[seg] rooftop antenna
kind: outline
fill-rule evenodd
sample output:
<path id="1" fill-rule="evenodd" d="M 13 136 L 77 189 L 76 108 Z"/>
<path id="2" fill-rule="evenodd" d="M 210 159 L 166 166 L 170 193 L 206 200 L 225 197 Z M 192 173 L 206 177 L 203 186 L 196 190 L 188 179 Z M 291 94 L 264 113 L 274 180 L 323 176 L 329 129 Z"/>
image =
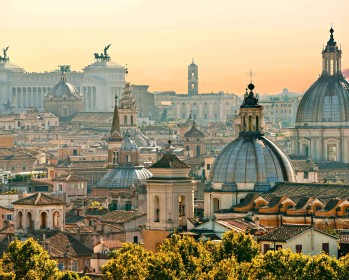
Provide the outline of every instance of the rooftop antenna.
<path id="1" fill-rule="evenodd" d="M 128 74 L 128 67 L 126 63 L 125 72 L 126 77 Z"/>

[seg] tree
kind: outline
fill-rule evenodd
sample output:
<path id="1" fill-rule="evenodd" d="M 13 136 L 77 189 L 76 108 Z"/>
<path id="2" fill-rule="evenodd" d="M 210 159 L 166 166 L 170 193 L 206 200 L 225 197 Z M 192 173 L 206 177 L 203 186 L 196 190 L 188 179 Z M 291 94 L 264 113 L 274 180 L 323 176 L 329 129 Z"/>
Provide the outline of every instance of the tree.
<path id="1" fill-rule="evenodd" d="M 0 263 L 1 271 L 2 275 L 9 277 L 9 278 L 0 278 L 3 279 L 11 279 L 11 278 L 13 273 L 14 279 L 56 279 L 59 272 L 57 266 L 57 262 L 51 259 L 49 255 L 33 238 L 29 238 L 24 242 L 16 239 L 10 243 L 7 252 L 5 252 L 2 259 Z"/>
<path id="2" fill-rule="evenodd" d="M 238 263 L 245 262 L 251 262 L 252 259 L 260 253 L 260 247 L 258 243 L 253 239 L 251 235 L 247 235 L 243 233 L 237 233 L 233 231 L 229 231 L 224 234 L 222 241 L 217 247 L 214 251 L 215 262 L 219 262 L 224 259 L 230 259 L 233 255 Z"/>
<path id="3" fill-rule="evenodd" d="M 219 280 L 235 280 L 239 279 L 238 277 L 239 271 L 238 273 L 239 268 L 239 265 L 233 256 L 230 258 L 221 260 L 209 273 L 209 275 L 210 279 Z"/>
<path id="4" fill-rule="evenodd" d="M 204 244 L 200 242 L 196 242 L 192 237 L 185 235 L 172 234 L 171 238 L 165 240 L 158 250 L 157 254 L 169 254 L 173 253 L 177 254 L 177 257 L 171 257 L 172 261 L 176 263 L 179 262 L 178 267 L 180 267 L 180 274 L 176 274 L 181 276 L 181 279 L 197 279 L 205 275 L 212 270 L 214 264 L 211 253 L 205 248 Z M 175 266 L 172 262 L 172 267 L 176 267 Z M 182 277 L 183 273 L 186 276 Z"/>
<path id="5" fill-rule="evenodd" d="M 148 275 L 148 265 L 149 257 L 153 254 L 147 251 L 141 246 L 137 244 L 125 243 L 121 249 L 112 252 L 110 256 L 111 260 L 107 262 L 104 266 L 102 266 L 103 279 L 111 280 L 113 279 L 117 280 L 122 280 L 145 279 Z"/>
<path id="6" fill-rule="evenodd" d="M 295 279 L 308 279 L 306 278 L 302 278 L 304 275 L 306 267 L 310 257 L 309 256 L 297 253 L 293 253 L 289 248 L 285 250 L 269 251 L 266 254 L 255 257 L 249 265 L 245 266 L 242 273 L 250 279 L 283 279 L 288 280 Z"/>
<path id="7" fill-rule="evenodd" d="M 60 273 L 60 275 L 58 276 L 57 277 L 58 280 L 90 280 L 90 278 L 86 276 L 80 277 L 78 273 L 70 271 L 67 271 Z"/>

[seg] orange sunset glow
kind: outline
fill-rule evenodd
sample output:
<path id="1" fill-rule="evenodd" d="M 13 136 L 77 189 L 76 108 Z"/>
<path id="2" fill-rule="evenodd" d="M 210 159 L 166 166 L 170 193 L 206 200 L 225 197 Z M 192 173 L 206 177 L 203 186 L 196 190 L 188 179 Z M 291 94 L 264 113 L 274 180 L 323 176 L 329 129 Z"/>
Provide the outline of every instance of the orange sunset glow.
<path id="1" fill-rule="evenodd" d="M 294 92 L 304 92 L 316 79 L 321 72 L 321 49 L 329 38 L 329 31 L 332 22 L 336 42 L 341 45 L 343 51 L 342 70 L 348 76 L 349 62 L 349 1 L 344 0 L 322 1 L 315 0 L 295 1 L 264 0 L 239 1 L 181 0 L 174 1 L 158 0 L 106 0 L 96 1 L 86 0 L 62 1 L 26 0 L 13 0 L 1 2 L 0 48 L 10 46 L 9 53 L 12 63 L 24 68 L 28 72 L 38 72 L 51 71 L 63 64 L 71 65 L 73 71 L 79 71 L 93 62 L 93 53 L 102 51 L 105 45 L 112 44 L 109 52 L 113 62 L 123 65 L 128 65 L 129 71 L 128 80 L 136 84 L 146 84 L 150 86 L 150 91 L 160 91 L 173 90 L 179 93 L 187 93 L 187 65 L 191 63 L 192 57 L 199 68 L 199 93 L 226 91 L 241 94 L 249 81 L 248 72 L 252 69 L 257 91 L 261 93 L 279 93 L 285 87 Z"/>

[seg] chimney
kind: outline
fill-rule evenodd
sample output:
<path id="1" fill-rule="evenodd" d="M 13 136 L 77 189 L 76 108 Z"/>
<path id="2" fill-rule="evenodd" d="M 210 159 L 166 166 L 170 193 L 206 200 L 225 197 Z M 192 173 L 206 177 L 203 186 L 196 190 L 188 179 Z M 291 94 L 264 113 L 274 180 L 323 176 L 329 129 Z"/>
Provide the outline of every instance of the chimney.
<path id="1" fill-rule="evenodd" d="M 255 227 L 257 230 L 258 232 L 260 229 L 259 219 L 258 216 L 255 220 Z"/>

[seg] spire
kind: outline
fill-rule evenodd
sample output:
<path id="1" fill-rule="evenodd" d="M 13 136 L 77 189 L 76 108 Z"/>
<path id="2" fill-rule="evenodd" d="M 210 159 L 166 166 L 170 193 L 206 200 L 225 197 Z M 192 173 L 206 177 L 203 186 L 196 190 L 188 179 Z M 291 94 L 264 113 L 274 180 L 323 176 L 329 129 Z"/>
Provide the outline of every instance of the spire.
<path id="1" fill-rule="evenodd" d="M 117 137 L 121 138 L 121 134 L 119 118 L 118 107 L 118 98 L 116 93 L 115 95 L 115 100 L 114 111 L 112 124 L 111 131 L 110 133 L 112 137 Z"/>

